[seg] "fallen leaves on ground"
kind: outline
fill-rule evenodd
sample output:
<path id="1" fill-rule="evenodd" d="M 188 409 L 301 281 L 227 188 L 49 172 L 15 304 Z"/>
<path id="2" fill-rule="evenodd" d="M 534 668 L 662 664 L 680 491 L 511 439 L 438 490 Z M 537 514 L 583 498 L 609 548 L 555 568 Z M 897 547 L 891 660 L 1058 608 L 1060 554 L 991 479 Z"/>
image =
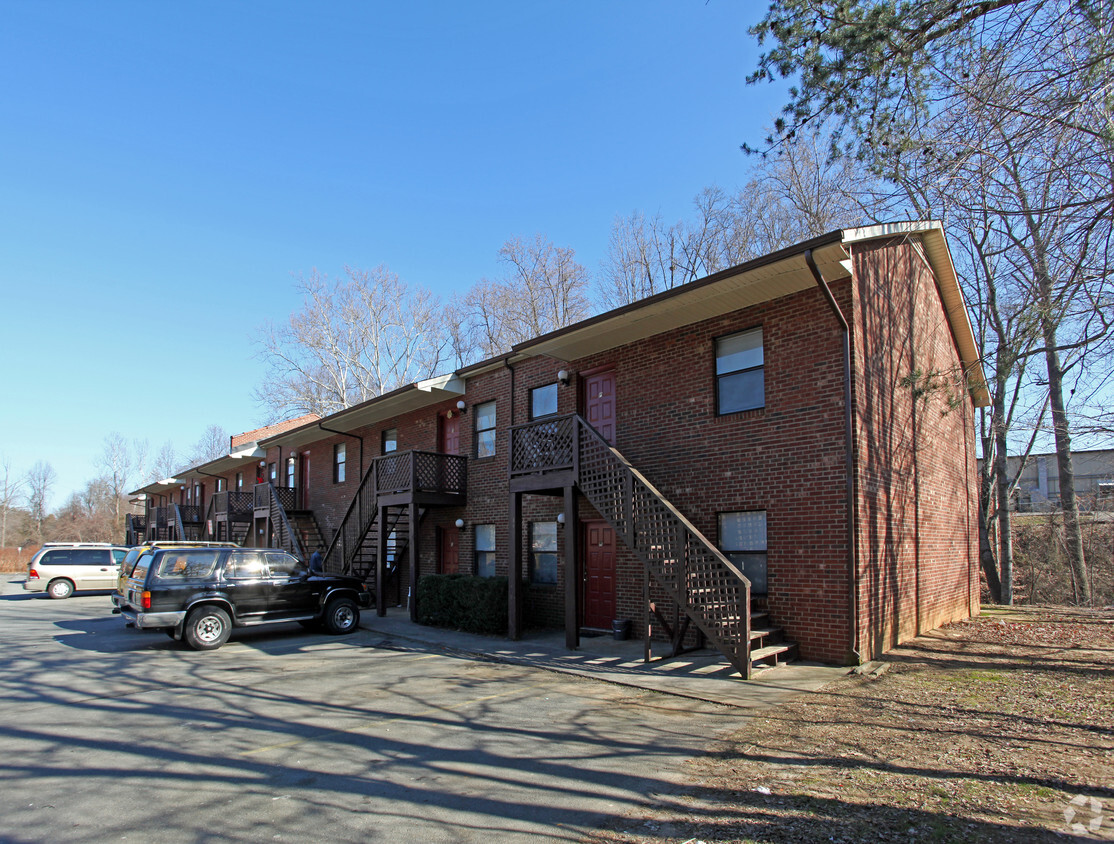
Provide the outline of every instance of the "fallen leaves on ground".
<path id="1" fill-rule="evenodd" d="M 591 836 L 593 842 L 969 842 L 1114 840 L 1114 612 L 1031 607 L 987 610 L 981 617 L 935 630 L 887 653 L 885 673 L 852 675 L 747 721 L 743 729 L 690 765 L 691 788 L 673 795 L 654 795 L 652 808 Z"/>

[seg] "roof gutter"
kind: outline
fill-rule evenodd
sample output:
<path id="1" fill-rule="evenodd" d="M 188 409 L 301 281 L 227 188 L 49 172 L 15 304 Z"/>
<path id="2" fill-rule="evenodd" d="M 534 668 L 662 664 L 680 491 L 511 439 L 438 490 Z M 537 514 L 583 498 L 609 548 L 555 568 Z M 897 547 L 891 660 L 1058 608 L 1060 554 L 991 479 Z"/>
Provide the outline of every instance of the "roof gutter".
<path id="1" fill-rule="evenodd" d="M 859 571 L 857 561 L 857 484 L 854 469 L 854 444 L 851 375 L 850 334 L 849 325 L 814 259 L 812 248 L 807 248 L 804 254 L 805 260 L 820 289 L 840 324 L 842 333 L 842 344 L 844 395 L 845 455 L 846 492 L 847 502 L 848 565 L 850 631 L 849 641 L 851 658 L 858 663 L 863 662 L 859 649 L 858 622 Z"/>

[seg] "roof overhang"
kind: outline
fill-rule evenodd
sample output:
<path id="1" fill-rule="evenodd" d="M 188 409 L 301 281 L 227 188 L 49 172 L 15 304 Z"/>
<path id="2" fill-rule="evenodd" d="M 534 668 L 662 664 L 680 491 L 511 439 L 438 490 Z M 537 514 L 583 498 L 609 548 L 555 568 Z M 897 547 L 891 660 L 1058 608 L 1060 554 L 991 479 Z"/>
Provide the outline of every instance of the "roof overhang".
<path id="1" fill-rule="evenodd" d="M 260 441 L 259 445 L 264 448 L 279 445 L 295 448 L 341 433 L 346 433 L 378 423 L 409 412 L 440 403 L 446 400 L 459 397 L 465 393 L 465 380 L 455 373 L 435 377 L 408 385 L 306 425 Z"/>
<path id="2" fill-rule="evenodd" d="M 969 379 L 969 389 L 977 407 L 989 404 L 989 394 L 965 304 L 941 225 L 935 222 L 910 222 L 835 231 L 589 319 L 515 346 L 513 352 L 525 355 L 546 355 L 567 361 L 605 351 L 713 317 L 816 287 L 817 283 L 804 257 L 810 251 L 825 281 L 829 283 L 851 278 L 850 243 L 902 236 L 919 238 L 937 280 L 959 355 Z"/>

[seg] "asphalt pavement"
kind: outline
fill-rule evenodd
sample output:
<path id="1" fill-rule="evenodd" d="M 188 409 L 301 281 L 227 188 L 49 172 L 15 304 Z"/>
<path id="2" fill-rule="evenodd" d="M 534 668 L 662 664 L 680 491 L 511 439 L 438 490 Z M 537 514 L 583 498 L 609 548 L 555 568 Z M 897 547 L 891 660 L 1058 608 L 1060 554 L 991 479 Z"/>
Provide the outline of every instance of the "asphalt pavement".
<path id="1" fill-rule="evenodd" d="M 605 640 L 571 654 L 542 634 L 518 643 L 416 627 L 397 611 L 382 620 L 365 613 L 363 630 L 340 638 L 305 631 L 293 624 L 239 632 L 218 652 L 193 652 L 159 633 L 130 630 L 111 612 L 106 594 L 83 595 L 61 601 L 28 595 L 13 577 L 0 584 L 0 842 L 401 841 L 442 842 L 571 841 L 602 825 L 625 827 L 628 815 L 669 799 L 685 786 L 685 762 L 743 722 L 750 708 L 802 693 L 784 667 L 755 684 L 723 677 L 711 658 L 663 673 L 665 663 L 641 665 L 641 645 Z M 732 689 L 760 685 L 766 690 L 753 700 Z"/>

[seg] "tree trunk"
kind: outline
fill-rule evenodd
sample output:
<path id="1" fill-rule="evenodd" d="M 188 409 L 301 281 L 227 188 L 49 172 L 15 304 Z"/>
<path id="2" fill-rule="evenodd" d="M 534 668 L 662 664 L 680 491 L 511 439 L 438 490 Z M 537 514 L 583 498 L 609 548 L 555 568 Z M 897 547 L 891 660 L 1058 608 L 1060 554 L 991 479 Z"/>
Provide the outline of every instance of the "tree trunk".
<path id="1" fill-rule="evenodd" d="M 1011 514 L 1009 497 L 1010 481 L 1007 460 L 1006 428 L 1000 421 L 1005 416 L 996 416 L 995 433 L 996 448 L 995 461 L 995 473 L 997 492 L 997 514 L 999 553 L 999 558 L 1001 573 L 1001 604 L 1009 606 L 1013 604 L 1013 568 Z M 995 402 L 1004 401 L 1001 390 L 995 396 Z"/>

